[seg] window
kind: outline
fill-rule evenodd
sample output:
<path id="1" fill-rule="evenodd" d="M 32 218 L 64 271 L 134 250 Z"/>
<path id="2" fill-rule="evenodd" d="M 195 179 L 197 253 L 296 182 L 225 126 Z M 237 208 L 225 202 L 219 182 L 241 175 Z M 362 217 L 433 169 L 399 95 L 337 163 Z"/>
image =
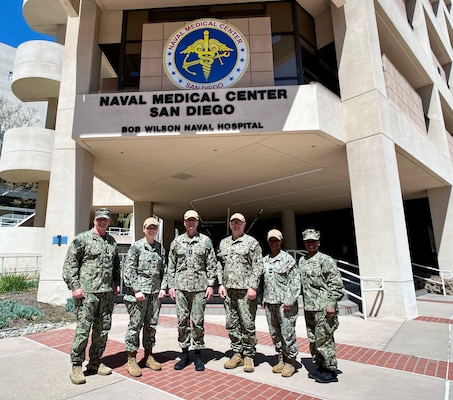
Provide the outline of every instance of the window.
<path id="1" fill-rule="evenodd" d="M 123 26 L 123 39 L 121 45 L 113 46 L 102 46 L 103 50 L 119 77 L 119 90 L 138 90 L 140 79 L 141 45 L 143 24 L 153 22 L 162 22 L 185 21 L 211 17 L 221 19 L 269 16 L 271 20 L 274 72 L 274 79 L 275 85 L 298 85 L 318 81 L 335 93 L 339 95 L 339 89 L 337 65 L 335 50 L 335 43 L 331 43 L 320 49 L 317 49 L 315 19 L 294 0 L 256 3 L 215 5 L 187 7 L 182 7 L 124 11 Z"/>

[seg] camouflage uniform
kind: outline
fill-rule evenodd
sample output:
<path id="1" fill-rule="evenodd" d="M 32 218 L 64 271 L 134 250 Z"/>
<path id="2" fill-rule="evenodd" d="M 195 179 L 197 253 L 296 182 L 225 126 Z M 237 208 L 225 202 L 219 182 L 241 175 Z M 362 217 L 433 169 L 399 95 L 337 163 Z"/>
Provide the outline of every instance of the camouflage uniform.
<path id="1" fill-rule="evenodd" d="M 263 261 L 262 250 L 257 240 L 251 236 L 244 234 L 235 240 L 230 236 L 223 239 L 220 243 L 218 254 L 219 266 L 218 274 L 219 284 L 224 286 L 227 290 L 227 295 L 224 301 L 226 316 L 226 327 L 231 343 L 231 347 L 234 353 L 241 353 L 245 356 L 255 357 L 257 343 L 255 321 L 257 306 L 257 299 L 247 300 L 247 292 L 248 288 L 258 289 L 261 276 L 263 272 Z"/>
<path id="2" fill-rule="evenodd" d="M 295 327 L 298 314 L 298 298 L 300 294 L 300 273 L 295 260 L 291 255 L 282 250 L 274 257 L 268 255 L 263 259 L 264 269 L 264 287 L 263 298 L 269 330 L 272 339 L 277 353 L 284 355 L 291 359 L 295 359 L 298 353 L 298 346 L 296 336 Z M 283 307 L 284 304 L 293 305 L 289 311 L 285 311 Z"/>
<path id="3" fill-rule="evenodd" d="M 93 228 L 76 236 L 68 249 L 63 268 L 63 278 L 70 290 L 82 289 L 85 294 L 85 298 L 75 298 L 77 325 L 71 351 L 71 360 L 74 365 L 80 365 L 85 359 L 85 352 L 91 327 L 92 329 L 92 341 L 89 351 L 89 357 L 93 360 L 99 360 L 104 352 L 108 335 L 111 325 L 114 302 L 113 293 L 113 288 L 119 286 L 120 278 L 120 265 L 116 241 L 108 233 L 104 238 L 97 234 Z"/>
<path id="4" fill-rule="evenodd" d="M 161 301 L 158 296 L 160 289 L 166 289 L 166 282 L 164 279 L 165 260 L 164 251 L 160 243 L 156 241 L 149 243 L 146 238 L 142 238 L 134 243 L 130 248 L 125 260 L 123 270 L 124 282 L 127 287 L 127 293 L 124 297 L 124 301 L 126 305 L 130 318 L 125 338 L 126 351 L 130 352 L 134 352 L 138 350 L 140 332 L 143 327 L 143 334 L 142 340 L 144 349 L 152 349 L 155 344 L 155 337 L 161 304 Z M 135 293 L 140 291 L 145 295 L 145 300 L 139 302 L 135 297 Z"/>
<path id="5" fill-rule="evenodd" d="M 334 371 L 337 369 L 337 363 L 334 336 L 334 331 L 339 327 L 337 302 L 343 297 L 344 289 L 340 273 L 334 260 L 329 256 L 318 251 L 317 253 L 308 259 L 302 257 L 299 261 L 304 302 L 304 312 L 307 330 L 307 334 L 310 344 L 310 349 L 314 363 L 329 370 Z M 326 316 L 325 308 L 329 306 L 337 310 L 333 316 Z"/>
<path id="6" fill-rule="evenodd" d="M 208 286 L 214 286 L 216 278 L 216 269 L 217 261 L 211 238 L 198 232 L 191 238 L 185 233 L 175 238 L 171 243 L 169 252 L 167 274 L 168 288 L 176 288 L 176 308 L 178 320 L 178 341 L 181 349 L 188 349 L 192 341 L 194 349 L 204 349 L 204 315 L 206 303 L 205 294 Z"/>

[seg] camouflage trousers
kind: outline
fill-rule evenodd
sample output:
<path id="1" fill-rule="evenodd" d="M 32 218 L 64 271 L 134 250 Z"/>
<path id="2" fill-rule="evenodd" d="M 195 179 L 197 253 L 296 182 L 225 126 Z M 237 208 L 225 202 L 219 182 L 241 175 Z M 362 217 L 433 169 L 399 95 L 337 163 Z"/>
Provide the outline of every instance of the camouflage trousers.
<path id="1" fill-rule="evenodd" d="M 179 345 L 182 349 L 187 348 L 192 344 L 194 349 L 201 349 L 205 348 L 204 339 L 204 315 L 206 303 L 205 295 L 205 291 L 195 292 L 191 292 L 180 290 L 176 290 L 176 295 L 175 299 L 178 322 L 178 339 Z"/>
<path id="2" fill-rule="evenodd" d="M 247 289 L 227 289 L 227 296 L 224 301 L 225 312 L 226 316 L 226 327 L 231 343 L 231 347 L 234 353 L 241 353 L 245 356 L 254 357 L 256 353 L 256 346 L 257 342 L 256 333 L 255 322 L 257 307 L 257 300 L 247 300 Z"/>
<path id="3" fill-rule="evenodd" d="M 143 347 L 146 349 L 152 349 L 155 344 L 155 337 L 161 305 L 161 301 L 157 294 L 145 294 L 145 300 L 133 302 L 124 300 L 129 316 L 129 322 L 125 337 L 125 347 L 128 352 L 134 352 L 139 349 L 140 341 L 140 333 L 143 329 L 142 339 Z"/>
<path id="4" fill-rule="evenodd" d="M 278 354 L 282 354 L 292 359 L 296 358 L 298 354 L 298 346 L 295 328 L 298 315 L 298 305 L 296 301 L 289 311 L 285 311 L 282 304 L 273 304 L 265 303 L 265 310 L 271 338 Z"/>
<path id="5" fill-rule="evenodd" d="M 89 356 L 90 360 L 100 359 L 105 349 L 112 321 L 112 314 L 114 305 L 113 292 L 103 292 L 101 293 L 85 293 L 85 297 L 81 299 L 74 299 L 77 323 L 73 342 L 72 344 L 70 356 L 72 364 L 81 364 L 85 359 L 85 354 L 90 332 L 91 330 L 91 343 L 89 351 Z"/>
<path id="6" fill-rule="evenodd" d="M 334 337 L 334 332 L 339 326 L 338 316 L 337 314 L 327 317 L 324 311 L 304 311 L 307 330 L 307 334 L 310 345 L 310 350 L 313 362 L 319 366 L 322 366 L 330 370 L 336 370 L 337 366 L 336 351 Z"/>

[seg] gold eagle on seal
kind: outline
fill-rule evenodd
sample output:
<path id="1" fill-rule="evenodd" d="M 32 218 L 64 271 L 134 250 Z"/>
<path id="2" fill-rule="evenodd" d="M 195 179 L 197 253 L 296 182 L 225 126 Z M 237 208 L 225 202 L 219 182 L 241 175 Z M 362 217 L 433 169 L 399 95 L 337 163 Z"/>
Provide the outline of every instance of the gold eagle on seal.
<path id="1" fill-rule="evenodd" d="M 209 31 L 205 30 L 203 33 L 203 39 L 199 39 L 184 49 L 180 54 L 185 54 L 185 56 L 182 67 L 189 73 L 193 75 L 197 75 L 196 72 L 189 70 L 190 67 L 200 64 L 205 78 L 207 81 L 211 72 L 211 68 L 215 60 L 219 60 L 220 64 L 223 65 L 222 59 L 230 56 L 230 54 L 233 50 L 216 39 L 209 38 Z M 194 53 L 198 56 L 198 60 L 188 61 L 189 56 Z"/>

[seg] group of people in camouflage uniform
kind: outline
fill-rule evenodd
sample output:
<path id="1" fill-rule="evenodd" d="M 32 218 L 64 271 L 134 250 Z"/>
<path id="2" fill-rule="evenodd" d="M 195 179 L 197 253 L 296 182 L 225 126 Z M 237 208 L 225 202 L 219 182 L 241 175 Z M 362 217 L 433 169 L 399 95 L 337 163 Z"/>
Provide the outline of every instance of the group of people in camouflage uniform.
<path id="1" fill-rule="evenodd" d="M 136 359 L 141 333 L 145 357 L 142 364 L 155 371 L 163 367 L 153 356 L 157 323 L 162 299 L 167 293 L 175 301 L 178 323 L 178 342 L 181 349 L 181 356 L 174 366 L 174 370 L 182 370 L 191 363 L 189 352 L 190 345 L 194 350 L 195 371 L 203 371 L 205 367 L 201 355 L 204 344 L 204 318 L 206 302 L 212 299 L 217 280 L 219 296 L 224 300 L 226 326 L 233 355 L 223 364 L 227 370 L 242 366 L 245 372 L 253 372 L 257 340 L 255 322 L 258 303 L 264 307 L 271 337 L 278 355 L 278 362 L 271 370 L 287 378 L 295 373 L 298 348 L 296 333 L 296 322 L 299 310 L 298 297 L 303 294 L 305 320 L 312 358 L 316 366 L 307 376 L 321 383 L 338 382 L 334 334 L 338 326 L 338 302 L 343 296 L 343 285 L 335 260 L 319 251 L 320 232 L 309 228 L 302 233 L 307 253 L 297 264 L 295 259 L 282 249 L 283 235 L 278 229 L 268 231 L 267 238 L 270 254 L 263 258 L 262 250 L 257 240 L 245 232 L 246 222 L 244 215 L 235 212 L 228 222 L 232 234 L 221 240 L 217 253 L 210 238 L 198 231 L 200 217 L 196 210 L 188 210 L 184 215 L 185 232 L 172 241 L 167 258 L 163 246 L 155 240 L 160 222 L 152 216 L 143 222 L 144 237 L 130 247 L 123 266 L 124 283 L 128 290 L 123 299 L 129 314 L 129 322 L 124 343 L 128 356 L 126 369 L 131 376 L 140 377 L 143 371 Z M 63 269 L 63 277 L 74 297 L 77 316 L 77 325 L 71 352 L 72 368 L 70 378 L 74 384 L 86 383 L 82 368 L 90 330 L 92 335 L 87 368 L 89 372 L 107 375 L 113 371 L 100 361 L 111 325 L 113 306 L 113 295 L 119 291 L 120 268 L 116 243 L 107 231 L 110 221 L 110 210 L 103 208 L 95 211 L 94 228 L 77 235 L 69 247 Z"/>

